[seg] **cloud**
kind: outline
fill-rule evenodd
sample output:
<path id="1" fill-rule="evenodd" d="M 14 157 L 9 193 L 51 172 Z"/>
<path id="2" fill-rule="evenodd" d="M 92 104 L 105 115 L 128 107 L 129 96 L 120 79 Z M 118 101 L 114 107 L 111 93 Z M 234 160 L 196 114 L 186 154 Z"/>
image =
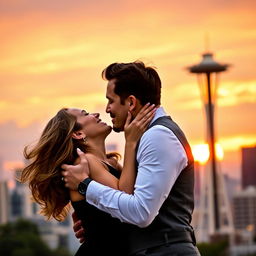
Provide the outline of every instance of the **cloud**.
<path id="1" fill-rule="evenodd" d="M 255 103 L 256 101 L 256 80 L 252 80 L 254 81 L 232 81 L 226 82 L 220 86 L 222 87 L 218 89 L 218 105 L 221 106 L 229 106 L 241 104 L 246 103 Z"/>
<path id="2" fill-rule="evenodd" d="M 221 74 L 216 111 L 216 126 L 219 139 L 224 141 L 225 146 L 229 151 L 233 147 L 238 148 L 240 144 L 253 142 L 255 137 L 255 83 L 255 46 L 256 42 L 255 17 L 256 2 L 252 0 L 202 1 L 167 1 L 163 0 L 119 1 L 115 0 L 73 1 L 65 0 L 61 1 L 41 0 L 2 0 L 0 10 L 0 32 L 1 39 L 0 52 L 0 81 L 1 85 L 0 112 L 1 153 L 6 161 L 20 161 L 23 145 L 38 135 L 44 123 L 63 106 L 73 106 L 104 113 L 105 103 L 105 84 L 100 75 L 102 70 L 112 62 L 128 62 L 140 59 L 156 67 L 162 79 L 163 85 L 162 102 L 166 109 L 182 127 L 192 142 L 202 142 L 205 137 L 205 119 L 204 110 L 195 76 L 189 73 L 185 68 L 201 61 L 201 54 L 205 49 L 204 34 L 209 36 L 208 50 L 215 52 L 214 58 L 218 61 L 232 64 L 228 71 Z M 117 135 L 113 133 L 113 140 L 120 140 Z"/>
<path id="3" fill-rule="evenodd" d="M 219 141 L 222 146 L 224 150 L 229 151 L 233 151 L 240 150 L 242 146 L 243 147 L 250 146 L 255 146 L 256 144 L 256 134 L 252 135 L 238 135 L 234 137 L 224 137 L 219 140 Z"/>
<path id="4" fill-rule="evenodd" d="M 61 96 L 55 95 L 57 96 L 51 98 L 42 96 L 38 97 L 28 97 L 17 103 L 8 104 L 7 102 L 3 102 L 0 105 L 0 109 L 2 113 L 1 118 L 1 122 L 5 123 L 8 121 L 15 120 L 15 123 L 20 127 L 25 127 L 36 121 L 40 122 L 43 120 L 47 120 L 56 113 L 60 109 L 64 107 L 76 107 L 88 110 L 90 112 L 94 112 L 99 105 L 105 105 L 106 101 L 103 92 L 102 95 L 96 92 L 97 93 L 85 93 L 81 91 L 79 94 Z M 58 94 L 58 92 L 55 93 Z"/>
<path id="5" fill-rule="evenodd" d="M 29 126 L 21 128 L 14 122 L 6 122 L 8 123 L 0 124 L 0 139 L 1 143 L 0 152 L 0 157 L 3 161 L 4 162 L 15 162 L 19 161 L 18 162 L 22 161 L 23 157 L 23 148 L 34 141 L 38 138 L 39 138 L 39 131 L 41 131 L 42 127 L 43 126 L 39 123 L 33 123 Z"/>
<path id="6" fill-rule="evenodd" d="M 217 107 L 238 106 L 247 103 L 252 103 L 252 107 L 256 101 L 256 79 L 251 81 L 230 81 L 219 84 L 219 88 L 217 88 L 217 94 L 216 101 Z M 167 86 L 167 88 L 164 88 L 164 91 L 162 95 L 163 101 L 170 104 L 170 95 L 174 110 L 175 109 L 181 109 L 185 110 L 194 109 L 201 109 L 204 104 L 201 95 L 201 93 L 196 81 L 193 83 L 184 83 L 173 86 Z M 204 84 L 205 89 L 207 84 Z M 189 89 L 190 93 L 187 93 Z"/>

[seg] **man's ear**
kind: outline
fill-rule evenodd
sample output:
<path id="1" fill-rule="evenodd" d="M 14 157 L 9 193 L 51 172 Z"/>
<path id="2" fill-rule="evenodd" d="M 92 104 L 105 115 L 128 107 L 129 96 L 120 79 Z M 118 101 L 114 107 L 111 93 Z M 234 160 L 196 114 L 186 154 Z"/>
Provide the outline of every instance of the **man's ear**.
<path id="1" fill-rule="evenodd" d="M 137 99 L 134 95 L 130 95 L 129 97 L 128 95 L 128 99 L 127 97 L 129 106 L 129 111 L 134 111 L 136 108 L 138 101 Z"/>
<path id="2" fill-rule="evenodd" d="M 72 138 L 77 139 L 75 140 L 79 140 L 84 138 L 87 136 L 83 133 L 85 132 L 79 131 L 74 132 L 72 134 Z"/>

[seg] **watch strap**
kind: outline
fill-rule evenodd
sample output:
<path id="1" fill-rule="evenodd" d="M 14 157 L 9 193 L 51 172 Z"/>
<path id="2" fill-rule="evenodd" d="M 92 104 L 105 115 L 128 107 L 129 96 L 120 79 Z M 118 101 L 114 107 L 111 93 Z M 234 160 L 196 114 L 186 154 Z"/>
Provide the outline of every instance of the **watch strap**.
<path id="1" fill-rule="evenodd" d="M 92 179 L 88 177 L 81 182 L 80 183 L 78 186 L 78 192 L 84 196 L 86 195 L 86 192 L 89 184 L 92 180 Z"/>

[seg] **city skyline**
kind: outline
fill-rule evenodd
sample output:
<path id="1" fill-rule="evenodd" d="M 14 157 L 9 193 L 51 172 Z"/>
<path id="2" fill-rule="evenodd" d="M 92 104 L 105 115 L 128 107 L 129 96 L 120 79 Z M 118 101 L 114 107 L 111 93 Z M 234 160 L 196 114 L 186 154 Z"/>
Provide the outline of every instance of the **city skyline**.
<path id="1" fill-rule="evenodd" d="M 83 108 L 90 112 L 100 112 L 103 120 L 112 123 L 105 113 L 105 90 L 106 82 L 101 79 L 101 71 L 111 62 L 128 62 L 140 59 L 151 65 L 156 66 L 162 80 L 162 104 L 166 110 L 183 129 L 192 145 L 200 144 L 205 141 L 205 122 L 204 111 L 196 78 L 184 68 L 197 63 L 201 60 L 201 54 L 207 51 L 213 52 L 215 61 L 231 64 L 230 70 L 220 75 L 216 113 L 216 128 L 217 140 L 224 148 L 223 170 L 232 176 L 239 176 L 240 152 L 241 146 L 256 145 L 256 124 L 255 120 L 256 106 L 255 48 L 256 40 L 255 1 L 207 1 L 197 0 L 192 2 L 168 1 L 91 1 L 62 1 L 60 6 L 59 2 L 45 1 L 31 1 L 27 0 L 13 1 L 1 1 L 0 15 L 1 14 L 0 32 L 2 40 L 0 48 L 0 78 L 2 91 L 0 97 L 0 155 L 5 169 L 9 169 L 23 161 L 22 154 L 23 147 L 38 138 L 43 127 L 48 119 L 64 106 L 72 106 Z M 112 134 L 108 140 L 122 144 L 122 134 Z M 209 39 L 205 42 L 206 34 Z"/>

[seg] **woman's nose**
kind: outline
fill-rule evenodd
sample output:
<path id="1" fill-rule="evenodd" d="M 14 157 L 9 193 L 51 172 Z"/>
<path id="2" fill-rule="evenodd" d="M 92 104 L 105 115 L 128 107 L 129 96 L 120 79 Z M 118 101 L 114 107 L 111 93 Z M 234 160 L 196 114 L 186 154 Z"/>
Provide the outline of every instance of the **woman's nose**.
<path id="1" fill-rule="evenodd" d="M 92 113 L 92 115 L 93 115 L 97 118 L 99 118 L 100 114 L 98 113 Z"/>

